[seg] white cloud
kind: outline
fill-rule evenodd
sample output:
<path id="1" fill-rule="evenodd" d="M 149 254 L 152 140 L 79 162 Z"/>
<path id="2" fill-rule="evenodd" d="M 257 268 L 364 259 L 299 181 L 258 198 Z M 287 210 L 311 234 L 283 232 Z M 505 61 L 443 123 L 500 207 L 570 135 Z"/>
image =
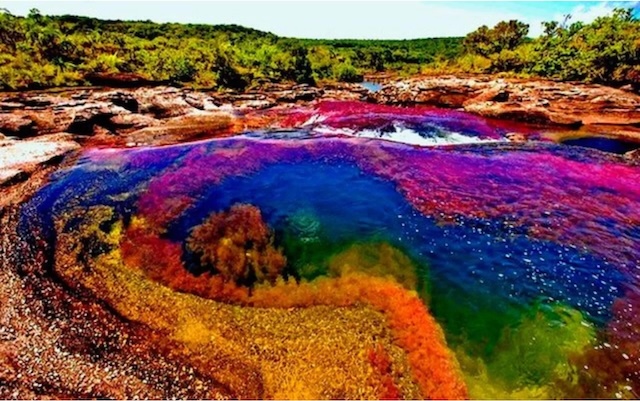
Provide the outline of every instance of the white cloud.
<path id="1" fill-rule="evenodd" d="M 570 13 L 571 15 L 571 21 L 575 22 L 580 21 L 585 23 L 589 23 L 593 21 L 597 18 L 602 16 L 609 15 L 613 10 L 616 6 L 611 2 L 602 2 L 591 5 L 585 5 L 581 4 L 574 7 Z"/>
<path id="2" fill-rule="evenodd" d="M 629 2 L 617 2 L 609 1 L 595 2 L 584 4 L 576 4 L 568 13 L 562 14 L 556 14 L 551 18 L 546 19 L 528 20 L 525 17 L 525 21 L 530 24 L 529 36 L 536 37 L 543 33 L 543 28 L 542 23 L 545 21 L 553 21 L 564 22 L 566 14 L 570 15 L 569 23 L 578 22 L 591 23 L 598 17 L 610 15 L 616 7 L 632 7 L 636 4 L 640 3 L 640 0 L 637 1 Z"/>

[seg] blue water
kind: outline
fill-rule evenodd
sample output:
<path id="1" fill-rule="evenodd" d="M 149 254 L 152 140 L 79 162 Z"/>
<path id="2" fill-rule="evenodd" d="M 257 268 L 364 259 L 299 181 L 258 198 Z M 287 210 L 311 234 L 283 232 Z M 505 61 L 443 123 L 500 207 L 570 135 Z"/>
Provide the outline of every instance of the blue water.
<path id="1" fill-rule="evenodd" d="M 352 162 L 321 159 L 302 162 L 280 162 L 265 166 L 256 172 L 228 178 L 202 192 L 195 203 L 168 227 L 167 237 L 183 244 L 193 227 L 202 223 L 209 214 L 229 209 L 235 203 L 248 203 L 258 207 L 266 221 L 276 231 L 276 241 L 281 241 L 295 216 L 303 214 L 315 220 L 319 239 L 337 244 L 376 242 L 384 241 L 405 252 L 416 262 L 419 277 L 428 284 L 428 293 L 420 293 L 447 335 L 450 344 L 462 343 L 469 337 L 481 349 L 476 352 L 490 353 L 505 327 L 516 323 L 521 312 L 539 304 L 565 303 L 584 313 L 585 318 L 600 327 L 610 318 L 612 302 L 623 295 L 627 278 L 607 261 L 573 247 L 530 238 L 522 228 L 505 225 L 502 221 L 458 217 L 454 224 L 442 224 L 418 212 L 397 190 L 394 184 L 364 172 Z M 43 239 L 50 244 L 56 244 L 54 227 L 57 217 L 75 208 L 88 208 L 94 205 L 107 205 L 114 208 L 114 219 L 122 218 L 126 223 L 131 215 L 136 213 L 136 203 L 149 181 L 167 169 L 173 169 L 181 157 L 196 146 L 204 146 L 209 151 L 218 146 L 231 146 L 235 141 L 220 142 L 143 151 L 134 158 L 138 166 L 133 167 L 116 159 L 111 163 L 106 159 L 98 163 L 85 159 L 76 166 L 59 173 L 24 206 L 19 228 L 23 238 L 31 244 Z M 71 220 L 63 231 L 72 233 L 83 220 Z M 185 248 L 185 263 L 188 269 L 195 265 Z"/>
<path id="2" fill-rule="evenodd" d="M 611 153 L 623 154 L 632 150 L 640 148 L 640 143 L 637 143 L 602 137 L 586 137 L 584 138 L 572 139 L 563 141 L 562 143 L 568 145 L 587 147 Z"/>
<path id="3" fill-rule="evenodd" d="M 393 184 L 364 173 L 357 167 L 348 163 L 330 164 L 319 162 L 306 162 L 297 164 L 281 163 L 265 167 L 255 174 L 227 179 L 204 193 L 201 199 L 168 229 L 171 239 L 182 241 L 187 237 L 190 228 L 201 223 L 210 213 L 224 210 L 236 203 L 249 203 L 260 208 L 266 221 L 276 230 L 285 230 L 288 219 L 301 211 L 312 214 L 319 223 L 323 236 L 337 242 L 356 240 L 360 242 L 384 240 L 410 253 L 423 270 L 420 274 L 429 275 L 434 292 L 455 299 L 462 308 L 493 308 L 498 314 L 502 308 L 520 308 L 537 301 L 551 302 L 560 301 L 581 310 L 596 323 L 601 323 L 609 317 L 609 309 L 613 300 L 622 295 L 624 276 L 605 261 L 576 249 L 551 242 L 536 240 L 501 227 L 497 230 L 493 223 L 479 220 L 460 221 L 457 225 L 441 225 L 419 213 L 397 192 Z M 438 299 L 433 304 L 433 312 L 438 317 Z M 485 305 L 478 305 L 479 300 L 484 300 Z"/>

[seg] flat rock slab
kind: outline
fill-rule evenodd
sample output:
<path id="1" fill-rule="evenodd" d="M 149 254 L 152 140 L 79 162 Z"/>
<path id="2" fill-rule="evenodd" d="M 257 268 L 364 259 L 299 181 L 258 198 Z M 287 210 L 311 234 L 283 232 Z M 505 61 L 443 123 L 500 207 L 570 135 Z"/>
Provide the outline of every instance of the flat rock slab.
<path id="1" fill-rule="evenodd" d="M 7 186 L 17 181 L 21 181 L 25 180 L 34 172 L 38 170 L 41 166 L 49 164 L 60 159 L 69 152 L 80 148 L 79 144 L 73 140 L 71 134 L 53 134 L 27 140 L 0 140 L 0 187 Z"/>
<path id="2" fill-rule="evenodd" d="M 207 137 L 216 137 L 227 136 L 240 130 L 233 127 L 236 120 L 232 114 L 220 111 L 215 112 L 202 112 L 166 119 L 159 125 L 150 126 L 145 128 L 121 135 L 121 138 L 125 140 L 127 146 L 136 146 L 165 145 L 190 141 Z"/>
<path id="3" fill-rule="evenodd" d="M 476 77 L 435 76 L 415 78 L 393 82 L 384 86 L 380 91 L 371 95 L 373 100 L 380 103 L 395 104 L 427 104 L 443 107 L 463 108 L 465 111 L 491 118 L 510 119 L 534 123 L 575 126 L 599 124 L 604 125 L 640 125 L 640 96 L 630 92 L 606 86 L 590 84 L 536 80 L 503 79 L 483 76 Z"/>

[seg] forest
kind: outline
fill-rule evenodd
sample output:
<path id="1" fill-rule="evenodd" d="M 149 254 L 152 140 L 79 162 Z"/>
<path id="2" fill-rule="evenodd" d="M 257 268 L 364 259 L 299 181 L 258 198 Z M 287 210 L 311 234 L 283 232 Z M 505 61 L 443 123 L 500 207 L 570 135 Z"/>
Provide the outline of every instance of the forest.
<path id="1" fill-rule="evenodd" d="M 629 9 L 616 9 L 611 15 L 599 18 L 589 24 L 571 21 L 568 15 L 563 22 L 545 22 L 542 36 L 530 38 L 528 25 L 518 21 L 503 21 L 492 27 L 483 26 L 463 38 L 432 38 L 408 40 L 333 40 L 288 38 L 236 25 L 160 24 L 149 21 L 116 21 L 74 16 L 47 16 L 34 9 L 25 17 L 11 15 L 10 10 L 0 9 L 0 90 L 36 89 L 61 86 L 87 85 L 96 74 L 132 73 L 149 81 L 211 89 L 244 89 L 274 82 L 291 82 L 313 84 L 333 81 L 360 82 L 365 74 L 383 73 L 401 77 L 419 74 L 461 73 L 498 74 L 602 83 L 615 86 L 640 83 L 640 22 Z"/>

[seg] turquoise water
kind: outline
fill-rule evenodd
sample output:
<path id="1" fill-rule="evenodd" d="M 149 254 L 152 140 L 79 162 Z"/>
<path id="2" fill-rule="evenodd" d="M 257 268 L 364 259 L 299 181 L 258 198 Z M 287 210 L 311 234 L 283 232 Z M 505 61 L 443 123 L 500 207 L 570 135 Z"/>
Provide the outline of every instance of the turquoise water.
<path id="1" fill-rule="evenodd" d="M 363 81 L 361 84 L 363 87 L 372 92 L 376 92 L 380 90 L 381 89 L 383 85 L 379 83 L 368 81 Z"/>

